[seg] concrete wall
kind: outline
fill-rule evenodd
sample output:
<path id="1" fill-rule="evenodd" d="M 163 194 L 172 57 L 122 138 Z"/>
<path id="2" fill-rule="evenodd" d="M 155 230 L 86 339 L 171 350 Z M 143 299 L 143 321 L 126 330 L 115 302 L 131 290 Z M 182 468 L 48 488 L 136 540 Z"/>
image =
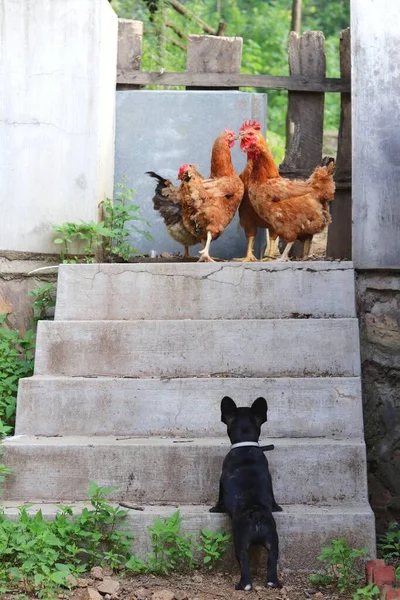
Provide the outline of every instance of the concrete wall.
<path id="1" fill-rule="evenodd" d="M 351 0 L 352 85 L 352 111 L 353 177 L 353 260 L 356 267 L 365 268 L 400 267 L 399 241 L 400 237 L 400 202 L 399 198 L 400 180 L 400 76 L 399 49 L 399 0 Z"/>
<path id="2" fill-rule="evenodd" d="M 117 17 L 106 0 L 1 0 L 0 5 L 0 79 L 2 87 L 0 131 L 0 251 L 10 251 L 48 253 L 55 252 L 51 223 L 96 219 L 98 202 L 112 193 L 114 163 L 114 128 L 117 39 Z"/>
<path id="3" fill-rule="evenodd" d="M 176 182 L 177 171 L 183 163 L 196 163 L 205 176 L 209 176 L 211 151 L 214 140 L 227 127 L 237 131 L 245 119 L 256 119 L 262 123 L 265 131 L 266 105 L 266 95 L 231 91 L 227 92 L 205 91 L 161 91 L 134 90 L 117 92 L 115 182 L 119 184 L 126 175 L 128 186 L 135 189 L 134 202 L 141 207 L 141 214 L 151 222 L 150 231 L 155 241 L 148 242 L 138 234 L 133 234 L 129 242 L 143 254 L 153 249 L 160 253 L 166 251 L 172 253 L 183 252 L 183 247 L 170 238 L 161 216 L 153 210 L 152 200 L 156 182 L 144 173 L 150 169 Z M 212 255 L 227 258 L 245 255 L 246 241 L 243 230 L 237 231 L 238 217 L 236 216 L 221 238 L 212 245 Z M 246 159 L 237 142 L 232 153 L 235 167 L 240 174 L 245 165 Z M 201 245 L 191 248 L 191 255 L 196 256 Z"/>

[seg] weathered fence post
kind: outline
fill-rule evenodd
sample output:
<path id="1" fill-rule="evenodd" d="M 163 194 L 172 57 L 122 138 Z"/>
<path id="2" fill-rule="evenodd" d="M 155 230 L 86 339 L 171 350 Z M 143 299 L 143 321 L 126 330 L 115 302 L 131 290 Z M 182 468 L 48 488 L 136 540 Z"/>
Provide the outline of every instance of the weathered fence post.
<path id="1" fill-rule="evenodd" d="M 217 87 L 219 74 L 224 73 L 239 73 L 241 68 L 242 48 L 242 38 L 238 37 L 210 36 L 211 35 L 189 35 L 188 39 L 187 60 L 186 71 L 190 73 L 214 73 L 216 86 L 210 87 L 188 87 L 185 89 L 198 90 L 221 90 L 225 91 L 238 88 L 226 88 Z"/>
<path id="2" fill-rule="evenodd" d="M 280 167 L 280 172 L 282 176 L 290 178 L 306 178 L 320 162 L 322 157 L 324 106 L 324 93 L 294 92 L 288 92 L 288 106 L 289 122 L 293 124 L 293 136 L 284 160 Z M 300 36 L 294 32 L 290 33 L 288 50 L 290 75 L 294 76 L 317 77 L 325 77 L 326 68 L 325 47 L 325 41 L 322 32 L 316 31 L 309 31 Z M 291 251 L 291 256 L 302 256 L 302 250 L 301 242 L 296 242 Z"/>
<path id="3" fill-rule="evenodd" d="M 328 228 L 327 257 L 335 259 L 352 259 L 352 231 L 351 180 L 352 163 L 351 142 L 351 93 L 341 93 L 341 112 L 335 175 L 336 188 L 335 199 L 331 206 L 332 222 Z M 341 31 L 340 44 L 340 67 L 341 77 L 350 79 L 351 75 L 350 28 Z"/>
<path id="4" fill-rule="evenodd" d="M 117 83 L 122 90 L 124 82 L 129 79 L 133 71 L 141 70 L 143 31 L 143 22 L 124 19 L 119 19 L 118 30 L 118 48 L 117 71 Z M 139 85 L 136 86 L 130 85 L 128 89 L 140 89 Z"/>

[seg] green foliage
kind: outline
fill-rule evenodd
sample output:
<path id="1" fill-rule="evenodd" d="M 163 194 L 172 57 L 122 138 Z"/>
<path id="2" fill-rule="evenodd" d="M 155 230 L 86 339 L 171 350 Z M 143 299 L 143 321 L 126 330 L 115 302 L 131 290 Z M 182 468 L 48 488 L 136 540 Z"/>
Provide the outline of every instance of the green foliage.
<path id="1" fill-rule="evenodd" d="M 359 564 L 360 559 L 365 559 L 368 553 L 368 549 L 364 548 L 360 550 L 349 547 L 345 539 L 332 540 L 329 546 L 322 548 L 321 553 L 317 559 L 324 563 L 325 574 L 321 575 L 313 575 L 309 577 L 309 581 L 315 585 L 325 586 L 326 585 L 336 585 L 341 592 L 351 591 L 355 589 L 361 579 Z"/>
<path id="2" fill-rule="evenodd" d="M 70 258 L 73 253 L 74 245 L 77 245 L 79 249 L 83 252 L 83 262 L 88 263 L 93 263 L 94 259 L 93 255 L 102 244 L 104 238 L 111 237 L 111 232 L 105 227 L 103 223 L 87 222 L 80 222 L 82 223 L 66 222 L 60 225 L 53 225 L 53 229 L 59 235 L 53 240 L 55 244 L 60 245 L 60 256 L 63 263 L 75 263 L 79 261 L 78 257 Z"/>
<path id="3" fill-rule="evenodd" d="M 72 222 L 67 222 L 60 225 L 53 225 L 53 228 L 58 235 L 53 241 L 60 246 L 60 256 L 63 263 L 75 263 L 80 261 L 77 256 L 71 258 L 75 252 L 83 252 L 83 263 L 95 263 L 95 255 L 100 250 L 103 255 L 115 255 L 127 260 L 132 256 L 140 253 L 125 240 L 133 232 L 137 232 L 149 240 L 153 239 L 148 232 L 137 227 L 134 223 L 139 221 L 149 225 L 148 221 L 140 216 L 140 208 L 133 204 L 133 190 L 126 187 L 125 180 L 122 184 L 118 184 L 115 200 L 107 199 L 99 204 L 103 220 L 97 223 L 93 221 L 76 223 Z"/>
<path id="4" fill-rule="evenodd" d="M 145 230 L 138 227 L 134 222 L 141 222 L 149 226 L 149 221 L 140 216 L 140 210 L 139 206 L 133 204 L 133 190 L 126 187 L 126 179 L 124 179 L 122 184 L 117 184 L 115 197 L 113 201 L 108 199 L 100 203 L 100 207 L 102 211 L 103 218 L 102 222 L 110 235 L 104 239 L 103 245 L 105 253 L 109 255 L 113 254 L 127 260 L 133 255 L 139 254 L 137 250 L 126 241 L 126 238 L 134 232 L 138 233 L 146 239 L 150 241 L 154 238 Z"/>
<path id="5" fill-rule="evenodd" d="M 313 574 L 308 577 L 308 581 L 312 584 L 318 587 L 325 587 L 330 585 L 333 583 L 333 579 L 330 575 L 324 574 Z"/>
<path id="6" fill-rule="evenodd" d="M 20 507 L 18 518 L 14 521 L 8 518 L 4 511 L 0 512 L 0 592 L 4 593 L 13 587 L 23 588 L 26 593 L 35 592 L 39 598 L 53 599 L 59 585 L 67 585 L 66 580 L 67 575 L 72 574 L 78 576 L 92 566 L 107 563 L 114 569 L 122 568 L 129 554 L 131 535 L 118 528 L 128 512 L 109 505 L 106 501 L 106 496 L 113 490 L 99 487 L 91 481 L 88 494 L 91 506 L 83 509 L 82 513 L 74 516 L 71 507 L 61 506 L 54 521 L 46 521 L 40 511 L 30 515 L 28 507 Z"/>
<path id="7" fill-rule="evenodd" d="M 148 528 L 151 535 L 152 551 L 148 558 L 148 569 L 150 572 L 167 574 L 172 571 L 176 570 L 180 572 L 186 571 L 195 568 L 195 563 L 193 549 L 193 536 L 180 533 L 182 518 L 178 510 L 172 515 L 165 519 L 157 518 L 153 525 Z"/>
<path id="8" fill-rule="evenodd" d="M 201 539 L 199 544 L 195 543 L 192 535 L 181 533 L 182 518 L 178 510 L 172 515 L 164 519 L 157 518 L 153 525 L 147 528 L 151 535 L 152 550 L 146 562 L 132 555 L 125 565 L 127 569 L 137 573 L 147 573 L 168 574 L 174 571 L 183 572 L 197 568 L 202 564 L 209 569 L 213 569 L 223 556 L 232 537 L 221 532 L 215 532 L 203 529 L 201 533 Z M 196 550 L 200 552 L 200 562 L 194 558 Z"/>
<path id="9" fill-rule="evenodd" d="M 389 528 L 386 534 L 380 538 L 378 545 L 378 549 L 383 559 L 388 560 L 400 560 L 400 525 L 394 522 L 389 524 Z"/>
<path id="10" fill-rule="evenodd" d="M 200 549 L 204 553 L 203 563 L 211 570 L 215 568 L 216 563 L 218 563 L 225 553 L 231 541 L 231 535 L 221 532 L 217 532 L 204 529 L 201 532 L 201 542 Z"/>
<path id="11" fill-rule="evenodd" d="M 14 427 L 16 407 L 16 401 L 19 379 L 23 377 L 28 377 L 33 374 L 34 356 L 34 333 L 31 329 L 22 335 L 17 330 L 9 329 L 6 325 L 7 313 L 0 315 L 0 437 L 10 434 Z"/>
<path id="12" fill-rule="evenodd" d="M 377 585 L 373 583 L 369 583 L 368 585 L 363 588 L 357 589 L 357 592 L 353 596 L 353 600 L 372 600 L 376 599 L 380 597 L 380 591 Z"/>
<path id="13" fill-rule="evenodd" d="M 395 568 L 395 579 L 397 583 L 400 583 L 400 565 Z"/>
<path id="14" fill-rule="evenodd" d="M 37 287 L 28 293 L 28 296 L 33 297 L 34 299 L 32 306 L 34 313 L 34 321 L 50 319 L 53 318 L 48 316 L 48 309 L 55 307 L 56 297 L 56 288 L 54 284 L 50 283 L 45 283 L 42 285 Z"/>

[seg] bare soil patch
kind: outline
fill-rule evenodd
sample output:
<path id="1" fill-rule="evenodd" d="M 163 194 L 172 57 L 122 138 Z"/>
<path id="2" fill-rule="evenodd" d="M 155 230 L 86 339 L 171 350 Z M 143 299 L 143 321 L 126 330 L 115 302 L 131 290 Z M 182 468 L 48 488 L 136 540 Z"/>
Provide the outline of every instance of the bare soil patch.
<path id="1" fill-rule="evenodd" d="M 249 592 L 236 591 L 234 586 L 239 581 L 239 571 L 232 573 L 221 573 L 193 572 L 183 575 L 175 574 L 165 577 L 150 575 L 139 575 L 131 577 L 113 575 L 109 578 L 119 582 L 120 586 L 117 594 L 113 596 L 98 594 L 105 600 L 305 600 L 309 599 L 322 600 L 351 600 L 352 594 L 341 594 L 335 589 L 330 588 L 322 589 L 316 589 L 308 582 L 306 575 L 281 572 L 280 578 L 283 585 L 282 589 L 272 589 L 264 587 L 264 581 L 261 574 L 253 577 L 253 590 Z M 60 590 L 54 600 L 85 600 L 91 598 L 87 590 L 96 591 L 102 581 L 91 578 L 88 574 L 87 579 L 88 586 L 84 584 L 85 578 L 79 579 L 79 586 L 70 591 Z M 16 593 L 3 595 L 1 600 L 16 600 L 21 597 Z M 30 599 L 36 600 L 35 596 L 31 594 Z"/>

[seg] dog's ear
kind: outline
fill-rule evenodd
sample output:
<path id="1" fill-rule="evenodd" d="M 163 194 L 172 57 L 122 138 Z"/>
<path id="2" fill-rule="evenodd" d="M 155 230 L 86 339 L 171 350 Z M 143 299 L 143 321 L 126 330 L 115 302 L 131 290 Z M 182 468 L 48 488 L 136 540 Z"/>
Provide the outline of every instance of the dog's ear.
<path id="1" fill-rule="evenodd" d="M 235 419 L 237 411 L 237 407 L 235 403 L 231 398 L 226 396 L 222 399 L 221 404 L 221 421 L 227 425 Z"/>
<path id="2" fill-rule="evenodd" d="M 267 421 L 267 411 L 268 409 L 266 400 L 262 397 L 258 397 L 253 403 L 251 407 L 251 411 L 253 415 L 256 419 L 259 425 L 260 425 Z"/>

